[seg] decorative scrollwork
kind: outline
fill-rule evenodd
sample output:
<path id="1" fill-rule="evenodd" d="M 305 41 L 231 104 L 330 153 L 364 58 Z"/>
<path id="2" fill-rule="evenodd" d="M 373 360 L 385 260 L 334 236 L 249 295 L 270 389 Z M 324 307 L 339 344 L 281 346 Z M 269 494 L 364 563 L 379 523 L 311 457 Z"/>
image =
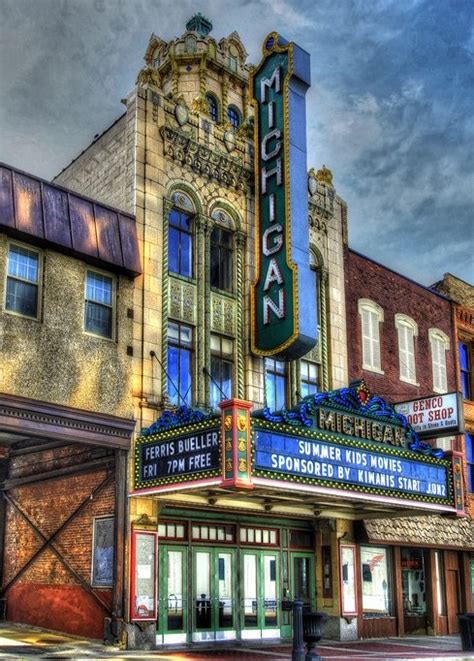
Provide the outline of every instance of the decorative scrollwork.
<path id="1" fill-rule="evenodd" d="M 187 135 L 169 126 L 162 126 L 160 132 L 165 143 L 164 152 L 172 159 L 190 167 L 199 174 L 216 179 L 224 185 L 245 192 L 253 181 L 253 173 L 242 165 L 236 158 L 216 152 L 198 143 Z"/>

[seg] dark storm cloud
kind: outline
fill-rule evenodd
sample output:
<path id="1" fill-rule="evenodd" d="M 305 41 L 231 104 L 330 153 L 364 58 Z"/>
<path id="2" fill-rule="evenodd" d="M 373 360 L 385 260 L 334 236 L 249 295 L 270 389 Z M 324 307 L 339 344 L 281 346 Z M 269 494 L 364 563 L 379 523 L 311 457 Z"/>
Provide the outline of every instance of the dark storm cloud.
<path id="1" fill-rule="evenodd" d="M 209 0 L 202 2 L 159 0 L 0 0 L 0 75 L 2 82 L 0 112 L 0 157 L 7 162 L 48 178 L 57 172 L 124 111 L 119 101 L 132 89 L 151 31 L 168 40 L 182 33 L 187 19 L 197 10 L 212 19 L 217 40 L 237 29 L 249 52 L 249 61 L 258 63 L 264 34 L 275 29 L 311 52 L 313 85 L 308 96 L 309 166 L 319 167 L 324 163 L 332 169 L 337 192 L 349 203 L 350 242 L 356 249 L 428 285 L 449 270 L 468 280 L 474 280 L 472 257 L 473 233 L 473 98 L 474 4 L 471 0 L 439 1 L 405 0 L 335 1 L 331 0 L 248 0 L 238 5 L 227 0 Z"/>

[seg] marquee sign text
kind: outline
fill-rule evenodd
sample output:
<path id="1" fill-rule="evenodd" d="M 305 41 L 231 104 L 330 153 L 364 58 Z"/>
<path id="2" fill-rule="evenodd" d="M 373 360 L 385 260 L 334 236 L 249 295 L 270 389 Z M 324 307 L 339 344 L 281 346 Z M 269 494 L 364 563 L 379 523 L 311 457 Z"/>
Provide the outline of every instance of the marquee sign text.
<path id="1" fill-rule="evenodd" d="M 199 474 L 215 470 L 219 471 L 220 466 L 219 457 L 220 429 L 214 429 L 203 431 L 197 431 L 172 439 L 144 443 L 140 449 L 139 473 L 138 478 L 141 487 L 149 483 L 157 484 L 162 480 L 167 483 L 172 482 L 181 476 L 189 476 L 199 480 Z"/>
<path id="2" fill-rule="evenodd" d="M 354 486 L 363 487 L 374 487 L 380 492 L 393 496 L 403 497 L 407 495 L 421 499 L 452 503 L 448 482 L 448 465 L 442 460 L 423 461 L 396 454 L 391 455 L 367 449 L 360 449 L 314 439 L 291 436 L 259 429 L 254 432 L 255 471 L 281 480 L 285 476 L 295 476 L 303 481 L 316 484 L 323 482 L 350 489 Z"/>

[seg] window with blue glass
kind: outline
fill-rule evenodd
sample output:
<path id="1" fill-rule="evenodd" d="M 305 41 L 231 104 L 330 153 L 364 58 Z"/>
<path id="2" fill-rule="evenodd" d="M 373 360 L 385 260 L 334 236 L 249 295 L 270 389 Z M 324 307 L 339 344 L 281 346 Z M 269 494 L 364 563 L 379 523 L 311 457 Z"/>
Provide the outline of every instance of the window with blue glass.
<path id="1" fill-rule="evenodd" d="M 113 307 L 114 283 L 112 278 L 104 274 L 93 271 L 88 271 L 86 278 L 85 309 L 85 329 L 87 332 L 107 338 L 112 338 L 113 334 Z"/>
<path id="2" fill-rule="evenodd" d="M 229 121 L 232 126 L 234 130 L 237 130 L 241 123 L 241 115 L 238 109 L 234 106 L 230 105 L 227 110 L 227 114 Z"/>
<path id="3" fill-rule="evenodd" d="M 270 411 L 277 411 L 284 407 L 286 398 L 285 395 L 286 384 L 285 371 L 285 365 L 284 361 L 280 361 L 272 358 L 265 358 L 265 386 L 266 404 Z"/>
<path id="4" fill-rule="evenodd" d="M 470 434 L 465 434 L 464 438 L 465 440 L 465 450 L 466 464 L 468 483 L 468 488 L 470 493 L 474 493 L 474 436 Z"/>
<path id="5" fill-rule="evenodd" d="M 168 242 L 169 264 L 169 272 L 189 277 L 193 276 L 193 248 L 192 221 L 190 215 L 184 212 L 174 209 L 172 209 L 169 215 L 169 237 Z"/>
<path id="6" fill-rule="evenodd" d="M 461 388 L 462 394 L 464 399 L 471 399 L 472 395 L 471 380 L 472 376 L 471 371 L 471 367 L 472 353 L 470 343 L 462 340 L 459 343 L 459 360 L 460 368 Z"/>
<path id="7" fill-rule="evenodd" d="M 205 97 L 208 107 L 208 112 L 211 120 L 217 123 L 219 119 L 218 107 L 218 103 L 216 97 L 208 92 Z"/>
<path id="8" fill-rule="evenodd" d="M 219 335 L 211 335 L 211 356 L 210 403 L 212 407 L 217 408 L 219 402 L 228 399 L 232 397 L 233 383 L 233 340 Z"/>
<path id="9" fill-rule="evenodd" d="M 175 322 L 169 322 L 168 327 L 168 340 L 167 361 L 168 383 L 168 393 L 171 403 L 176 406 L 180 406 L 184 404 L 190 406 L 192 403 L 192 377 L 193 371 L 192 367 L 193 355 L 193 332 L 191 327 Z"/>
<path id="10" fill-rule="evenodd" d="M 305 360 L 301 360 L 300 365 L 300 393 L 302 398 L 318 392 L 318 364 Z"/>
<path id="11" fill-rule="evenodd" d="M 38 314 L 40 261 L 39 253 L 18 245 L 10 244 L 8 251 L 8 259 L 6 289 L 5 309 L 28 317 L 37 318 Z"/>
<path id="12" fill-rule="evenodd" d="M 221 290 L 228 291 L 232 291 L 232 233 L 216 225 L 211 232 L 211 244 L 210 261 L 211 259 L 210 274 L 211 286 Z"/>

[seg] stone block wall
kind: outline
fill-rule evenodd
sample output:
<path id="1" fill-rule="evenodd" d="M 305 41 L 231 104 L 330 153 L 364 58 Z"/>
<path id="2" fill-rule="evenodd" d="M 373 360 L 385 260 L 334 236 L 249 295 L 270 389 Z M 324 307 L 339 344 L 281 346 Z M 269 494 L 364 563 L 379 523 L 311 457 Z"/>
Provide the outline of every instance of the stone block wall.
<path id="1" fill-rule="evenodd" d="M 63 170 L 54 178 L 54 182 L 82 194 L 129 213 L 134 213 L 134 188 L 133 184 L 134 160 L 134 132 L 128 120 L 129 116 L 126 112 Z"/>

